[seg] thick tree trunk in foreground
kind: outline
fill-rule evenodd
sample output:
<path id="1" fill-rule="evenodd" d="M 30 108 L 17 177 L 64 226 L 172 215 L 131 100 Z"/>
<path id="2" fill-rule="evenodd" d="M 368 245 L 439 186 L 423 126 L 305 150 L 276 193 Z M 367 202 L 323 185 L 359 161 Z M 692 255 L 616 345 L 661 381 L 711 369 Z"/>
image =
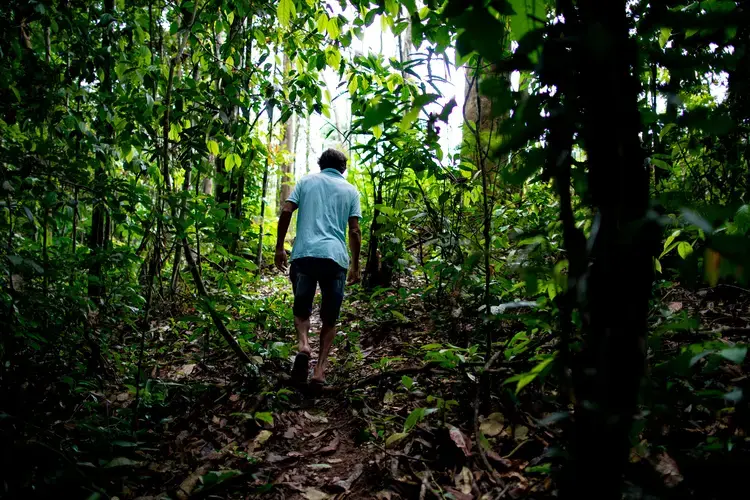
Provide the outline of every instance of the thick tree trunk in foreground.
<path id="1" fill-rule="evenodd" d="M 651 236 L 658 234 L 646 220 L 649 201 L 649 176 L 639 138 L 640 124 L 638 105 L 639 83 L 634 75 L 637 62 L 634 40 L 629 39 L 625 0 L 583 0 L 578 3 L 580 45 L 575 45 L 580 106 L 583 110 L 582 134 L 589 160 L 589 186 L 598 223 L 592 231 L 589 275 L 585 283 L 586 303 L 581 305 L 585 334 L 583 351 L 574 362 L 573 375 L 576 403 L 572 460 L 563 488 L 564 498 L 583 498 L 587 492 L 601 499 L 620 499 L 622 476 L 630 449 L 629 434 L 637 407 L 640 383 L 644 371 L 648 305 L 651 292 L 653 269 Z M 573 22 L 574 17 L 565 12 L 566 22 Z M 599 96 L 603 93 L 607 96 L 606 106 Z"/>

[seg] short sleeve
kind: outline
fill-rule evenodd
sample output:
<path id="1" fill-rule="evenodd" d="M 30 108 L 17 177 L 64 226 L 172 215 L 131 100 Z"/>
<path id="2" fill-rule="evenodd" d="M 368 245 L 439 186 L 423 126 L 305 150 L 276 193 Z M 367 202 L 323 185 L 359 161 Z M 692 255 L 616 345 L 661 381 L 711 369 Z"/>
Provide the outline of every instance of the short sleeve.
<path id="1" fill-rule="evenodd" d="M 353 190 L 353 198 L 350 210 L 349 217 L 355 217 L 362 218 L 361 208 L 360 201 L 360 194 L 355 190 Z"/>
<path id="2" fill-rule="evenodd" d="M 303 182 L 302 179 L 296 183 L 289 197 L 285 200 L 293 203 L 298 206 L 300 205 L 300 200 Z"/>

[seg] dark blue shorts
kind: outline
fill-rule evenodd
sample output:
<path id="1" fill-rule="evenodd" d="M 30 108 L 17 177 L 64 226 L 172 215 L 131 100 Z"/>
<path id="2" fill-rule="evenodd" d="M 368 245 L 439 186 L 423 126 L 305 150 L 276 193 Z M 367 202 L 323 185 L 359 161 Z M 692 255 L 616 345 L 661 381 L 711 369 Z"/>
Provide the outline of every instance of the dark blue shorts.
<path id="1" fill-rule="evenodd" d="M 338 318 L 343 300 L 346 277 L 346 270 L 330 259 L 307 257 L 291 261 L 290 277 L 294 293 L 294 304 L 293 309 L 295 317 L 307 318 L 311 315 L 314 298 L 317 286 L 320 286 L 322 298 L 321 310 L 320 314 L 322 322 L 327 325 L 335 325 Z"/>

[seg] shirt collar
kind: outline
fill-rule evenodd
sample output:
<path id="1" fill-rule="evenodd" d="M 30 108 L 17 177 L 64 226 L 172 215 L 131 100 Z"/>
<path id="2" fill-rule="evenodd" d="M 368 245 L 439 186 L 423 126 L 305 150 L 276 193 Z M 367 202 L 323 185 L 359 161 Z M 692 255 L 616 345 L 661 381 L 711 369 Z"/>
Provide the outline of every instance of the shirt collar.
<path id="1" fill-rule="evenodd" d="M 322 170 L 321 169 L 321 173 L 324 173 L 336 175 L 343 178 L 343 174 L 336 169 L 334 168 L 327 168 Z"/>

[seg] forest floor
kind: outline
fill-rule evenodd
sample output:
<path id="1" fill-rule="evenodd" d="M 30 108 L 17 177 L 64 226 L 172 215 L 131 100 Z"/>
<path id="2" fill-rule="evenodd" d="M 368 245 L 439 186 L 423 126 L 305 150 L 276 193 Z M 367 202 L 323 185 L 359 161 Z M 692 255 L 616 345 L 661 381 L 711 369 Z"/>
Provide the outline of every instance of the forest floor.
<path id="1" fill-rule="evenodd" d="M 339 498 L 369 499 L 452 498 L 457 500 L 550 497 L 555 489 L 550 470 L 555 467 L 567 405 L 556 387 L 544 383 L 515 396 L 501 385 L 510 375 L 527 372 L 538 362 L 503 359 L 487 366 L 469 350 L 448 349 L 463 333 L 444 323 L 437 324 L 418 294 L 406 295 L 400 305 L 409 315 L 390 315 L 391 320 L 368 321 L 373 306 L 366 300 L 349 300 L 342 316 L 342 326 L 333 347 L 327 385 L 318 395 L 290 386 L 287 374 L 295 351 L 279 358 L 257 358 L 254 371 L 241 366 L 230 351 L 214 348 L 207 357 L 200 339 L 189 341 L 190 333 L 176 328 L 169 316 L 153 321 L 143 367 L 149 375 L 145 390 L 140 392 L 138 429 L 131 428 L 136 397 L 132 379 L 113 372 L 91 385 L 75 384 L 43 362 L 38 377 L 25 382 L 14 412 L 0 412 L 0 429 L 5 440 L 12 431 L 14 444 L 3 453 L 6 488 L 23 492 L 23 483 L 36 482 L 38 492 L 90 491 L 92 498 L 257 498 L 317 500 Z M 682 465 L 700 467 L 684 444 L 696 446 L 692 437 L 721 436 L 733 423 L 679 397 L 672 422 L 662 421 L 663 434 L 640 434 L 641 445 L 631 458 L 633 480 L 658 491 L 657 498 L 701 492 L 700 482 L 687 481 Z M 748 340 L 750 320 L 750 293 L 742 290 L 687 290 L 674 286 L 662 291 L 651 321 L 656 337 L 683 318 L 700 317 L 700 326 L 690 325 L 690 333 L 671 334 L 660 346 L 672 354 L 704 337 L 729 347 Z M 747 359 L 708 377 L 701 375 L 689 382 L 698 388 L 727 392 L 747 375 Z M 536 352 L 554 352 L 555 338 L 551 334 L 536 342 Z M 502 327 L 511 333 L 516 325 L 511 319 Z M 451 368 L 445 359 L 458 352 Z M 733 469 L 747 463 L 745 454 Z M 681 436 L 682 441 L 669 441 L 669 436 Z M 316 334 L 310 337 L 317 352 Z"/>

